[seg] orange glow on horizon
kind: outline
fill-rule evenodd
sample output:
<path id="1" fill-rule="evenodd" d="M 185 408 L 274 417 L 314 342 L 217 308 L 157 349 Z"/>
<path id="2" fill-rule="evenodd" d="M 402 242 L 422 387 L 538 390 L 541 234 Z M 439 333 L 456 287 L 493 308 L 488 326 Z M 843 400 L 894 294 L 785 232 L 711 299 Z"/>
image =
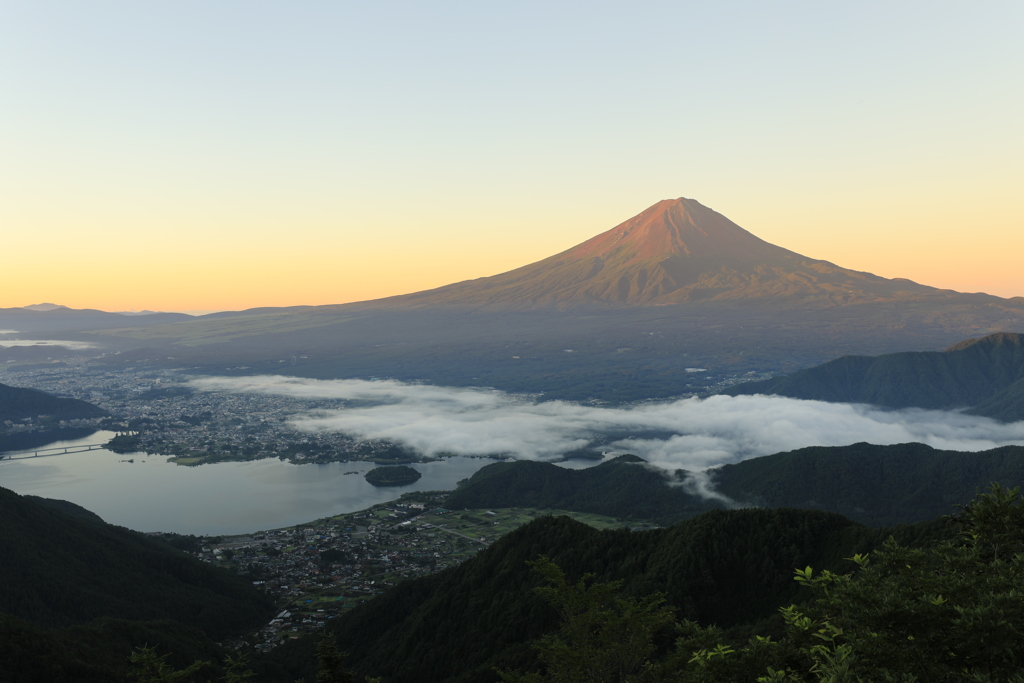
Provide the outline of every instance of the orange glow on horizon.
<path id="1" fill-rule="evenodd" d="M 584 12 L 574 3 L 407 3 L 399 13 L 386 3 L 60 3 L 0 4 L 0 72 L 8 105 L 0 122 L 0 307 L 17 307 L 46 301 L 78 308 L 185 311 L 344 303 L 406 293 L 500 273 L 558 253 L 613 227 L 661 199 L 685 196 L 713 208 L 767 242 L 842 266 L 938 287 L 1024 296 L 1024 203 L 1023 89 L 1015 87 L 1024 58 L 1024 2 L 921 9 L 919 3 L 881 3 L 872 12 L 844 3 L 744 3 L 743 11 L 720 3 L 605 3 Z"/>
<path id="2" fill-rule="evenodd" d="M 45 301 L 80 308 L 108 310 L 212 311 L 267 307 L 338 304 L 397 295 L 504 272 L 560 252 L 610 228 L 654 202 L 649 200 L 629 213 L 592 205 L 586 213 L 571 205 L 537 209 L 549 222 L 530 221 L 527 208 L 498 220 L 493 230 L 478 229 L 486 217 L 469 213 L 457 223 L 449 220 L 427 224 L 427 217 L 393 216 L 389 222 L 361 218 L 362 230 L 254 230 L 223 232 L 216 239 L 178 232 L 175 242 L 165 244 L 161 230 L 120 245 L 116 240 L 74 240 L 52 244 L 44 258 L 11 262 L 0 274 L 0 307 L 22 306 Z M 820 218 L 825 207 L 803 206 L 799 215 L 790 207 L 758 202 L 734 210 L 703 201 L 765 240 L 803 254 L 885 277 L 902 277 L 936 287 L 1008 297 L 1024 295 L 1024 281 L 1017 256 L 1024 251 L 1024 231 L 1016 230 L 1017 219 L 1001 222 L 994 216 L 960 215 L 945 209 L 924 215 L 887 215 L 885 222 L 877 219 L 877 208 L 866 206 L 831 220 Z M 961 227 L 971 218 L 985 238 L 974 245 L 964 237 L 972 232 Z M 238 235 L 246 235 L 249 243 L 233 244 Z"/>

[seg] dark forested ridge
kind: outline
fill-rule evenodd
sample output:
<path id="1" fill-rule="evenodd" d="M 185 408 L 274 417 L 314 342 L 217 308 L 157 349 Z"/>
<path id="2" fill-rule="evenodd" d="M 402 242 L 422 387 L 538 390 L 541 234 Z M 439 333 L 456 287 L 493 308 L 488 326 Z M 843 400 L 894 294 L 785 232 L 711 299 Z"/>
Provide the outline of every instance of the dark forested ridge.
<path id="1" fill-rule="evenodd" d="M 565 517 L 543 517 L 513 532 L 462 564 L 431 576 L 406 581 L 331 622 L 329 629 L 357 675 L 382 676 L 387 683 L 497 681 L 495 668 L 529 670 L 537 665 L 536 640 L 558 628 L 559 613 L 532 590 L 543 582 L 527 563 L 547 555 L 574 581 L 589 572 L 599 581 L 622 581 L 622 594 L 631 599 L 662 592 L 677 618 L 728 629 L 727 638 L 743 640 L 752 633 L 775 633 L 783 627 L 777 608 L 804 599 L 792 571 L 806 566 L 848 572 L 850 556 L 874 550 L 892 533 L 900 543 L 915 545 L 953 537 L 953 525 L 945 519 L 879 531 L 829 511 L 786 509 L 711 510 L 664 529 L 600 531 Z M 197 659 L 218 660 L 224 654 L 210 639 L 253 627 L 269 616 L 269 604 L 240 578 L 206 566 L 132 531 L 74 518 L 0 488 L 0 554 L 19 561 L 0 564 L 0 647 L 18 655 L 0 659 L 0 681 L 127 681 L 127 655 L 141 644 L 158 645 L 178 669 Z M 571 492 L 562 479 L 543 483 L 548 467 L 573 475 L 597 472 L 596 487 L 577 502 L 606 493 L 617 475 L 626 478 L 637 500 L 656 500 L 655 484 L 671 492 L 681 491 L 636 456 L 625 456 L 588 470 L 572 471 L 541 463 L 501 463 L 482 478 L 497 492 L 506 472 L 533 472 L 537 478 L 523 477 L 519 487 L 530 484 L 539 501 Z M 845 449 L 805 449 L 757 460 L 781 459 L 777 471 L 815 470 L 815 461 L 856 463 L 834 468 L 840 478 L 874 456 L 889 461 L 942 460 L 943 453 L 915 444 L 897 448 L 860 445 Z M 317 679 L 316 637 L 302 637 L 252 661 L 258 680 L 285 683 Z M 736 471 L 774 492 L 771 472 L 743 470 L 740 463 L 723 480 L 742 482 Z M 812 475 L 812 483 L 790 495 L 828 495 L 833 480 Z M 947 475 L 965 480 L 971 467 L 956 459 L 976 454 L 953 453 Z M 1007 468 L 1024 449 L 995 449 Z M 222 680 L 215 665 L 194 680 Z M 470 481 L 457 494 L 473 489 Z"/>
<path id="2" fill-rule="evenodd" d="M 381 676 L 390 683 L 437 681 L 496 681 L 493 667 L 531 667 L 536 658 L 530 642 L 557 626 L 557 613 L 531 590 L 541 582 L 526 562 L 547 555 L 575 580 L 585 573 L 594 573 L 598 580 L 622 580 L 625 594 L 638 597 L 661 591 L 680 617 L 727 627 L 753 623 L 772 616 L 778 607 L 796 598 L 798 587 L 792 578 L 794 567 L 842 568 L 844 557 L 873 548 L 884 534 L 830 513 L 795 510 L 712 511 L 666 529 L 638 532 L 625 530 L 599 531 L 565 517 L 540 518 L 505 537 L 460 566 L 429 577 L 407 581 L 336 620 L 331 629 L 357 673 Z M 305 638 L 281 646 L 270 655 L 274 663 L 287 669 L 292 677 L 315 675 L 315 639 Z"/>
<path id="3" fill-rule="evenodd" d="M 0 487 L 0 653 L 0 681 L 16 683 L 107 683 L 131 680 L 129 656 L 136 648 L 149 645 L 168 657 L 168 665 L 179 669 L 197 660 L 212 661 L 201 680 L 222 680 L 219 663 L 226 653 L 215 641 L 259 627 L 273 612 L 273 603 L 242 577 L 214 568 L 143 534 L 107 524 L 91 512 L 69 502 L 18 495 Z"/>
<path id="4" fill-rule="evenodd" d="M 809 566 L 795 570 L 793 579 L 803 588 L 804 602 L 778 608 L 784 628 L 771 633 L 761 624 L 745 639 L 690 620 L 677 621 L 671 606 L 658 594 L 638 599 L 621 595 L 619 583 L 573 581 L 557 564 L 544 557 L 531 564 L 547 583 L 536 591 L 563 617 L 558 630 L 537 640 L 541 671 L 504 670 L 499 673 L 503 683 L 524 683 L 600 681 L 666 683 L 858 683 L 870 681 L 949 683 L 968 681 L 1022 681 L 1024 668 L 1024 597 L 1019 589 L 1024 575 L 1024 504 L 1019 487 L 1008 489 L 995 484 L 974 499 L 946 524 L 947 537 L 930 539 L 916 547 L 891 537 L 868 554 L 853 554 L 848 571 L 839 573 Z M 663 643 L 675 636 L 672 647 Z"/>
<path id="5" fill-rule="evenodd" d="M 956 505 L 968 500 L 996 481 L 1012 487 L 1024 484 L 1024 447 L 1009 446 L 976 453 L 938 450 L 923 444 L 876 445 L 860 443 L 841 447 L 811 447 L 750 460 L 717 468 L 712 475 L 718 491 L 745 504 L 769 507 L 795 507 L 833 511 L 872 526 L 912 523 L 954 513 Z"/>
<path id="6" fill-rule="evenodd" d="M 48 415 L 56 419 L 68 419 L 98 417 L 108 414 L 104 410 L 85 401 L 76 399 L 60 398 L 45 392 L 28 388 L 21 388 L 0 384 L 0 422 L 7 420 L 15 420 L 42 415 Z"/>
<path id="7" fill-rule="evenodd" d="M 242 578 L 212 567 L 134 531 L 71 516 L 0 487 L 0 611 L 44 627 L 65 627 L 103 617 L 136 620 L 170 619 L 201 629 L 214 639 L 236 634 L 261 623 L 273 610 L 272 603 Z"/>
<path id="8" fill-rule="evenodd" d="M 838 402 L 863 403 L 892 408 L 916 407 L 934 409 L 967 408 L 969 413 L 1010 421 L 1024 419 L 1024 334 L 1003 332 L 961 342 L 942 352 L 908 352 L 873 356 L 846 356 L 818 366 L 780 377 L 737 385 L 722 392 L 731 395 L 772 394 L 796 398 Z"/>
<path id="9" fill-rule="evenodd" d="M 134 621 L 104 618 L 84 624 L 60 628 L 44 628 L 24 620 L 0 613 L 0 669 L 0 681 L 7 683 L 116 683 L 139 680 L 130 675 L 129 658 L 134 649 L 147 645 L 166 655 L 168 666 L 182 668 L 197 660 L 216 662 L 224 656 L 223 650 L 201 630 L 172 621 Z M 205 680 L 221 680 L 218 667 L 214 666 L 203 672 L 211 675 Z"/>
<path id="10" fill-rule="evenodd" d="M 739 506 L 808 508 L 836 512 L 870 526 L 915 523 L 953 512 L 955 504 L 967 500 L 996 480 L 1007 485 L 1024 484 L 1024 447 L 1010 446 L 977 453 L 937 450 L 923 444 L 875 445 L 863 443 L 840 447 L 814 447 L 752 459 L 708 471 L 715 489 Z M 527 507 L 570 510 L 669 524 L 711 509 L 730 507 L 729 502 L 700 496 L 686 482 L 691 473 L 680 471 L 672 475 L 652 467 L 636 456 L 622 456 L 588 469 L 570 470 L 548 463 L 521 461 L 497 463 L 484 467 L 451 494 L 446 502 L 450 508 Z M 669 476 L 673 476 L 675 485 L 669 486 Z"/>
<path id="11" fill-rule="evenodd" d="M 83 507 L 71 502 L 64 500 L 47 498 L 31 495 L 24 495 L 23 498 L 40 505 L 57 511 L 66 515 L 89 521 L 104 524 L 104 520 L 97 514 Z"/>
<path id="12" fill-rule="evenodd" d="M 18 432 L 0 435 L 0 453 L 15 451 L 28 450 L 45 447 L 57 441 L 82 439 L 90 436 L 96 432 L 96 428 L 84 427 L 64 427 L 40 431 Z"/>
<path id="13" fill-rule="evenodd" d="M 499 507 L 529 507 L 587 512 L 640 521 L 653 521 L 664 524 L 691 517 L 701 512 L 722 507 L 718 503 L 701 498 L 680 487 L 668 487 L 669 473 L 651 466 L 637 456 L 625 455 L 587 469 L 572 470 L 549 463 L 529 461 L 506 461 L 485 466 L 449 495 L 445 505 L 453 509 L 473 509 Z"/>

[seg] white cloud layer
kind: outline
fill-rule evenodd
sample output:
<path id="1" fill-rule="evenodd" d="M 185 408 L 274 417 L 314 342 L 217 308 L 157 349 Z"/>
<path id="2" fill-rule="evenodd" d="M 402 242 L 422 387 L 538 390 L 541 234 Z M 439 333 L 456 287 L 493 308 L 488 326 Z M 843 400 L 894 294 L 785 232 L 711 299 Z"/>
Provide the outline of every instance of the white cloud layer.
<path id="1" fill-rule="evenodd" d="M 753 457 L 810 446 L 835 446 L 863 442 L 882 444 L 921 442 L 942 449 L 975 451 L 1024 442 L 1024 422 L 1007 424 L 955 412 L 919 410 L 886 411 L 864 405 L 839 404 L 764 396 L 717 396 L 613 408 L 585 406 L 561 401 L 540 402 L 490 389 L 458 388 L 403 383 L 398 381 L 316 380 L 278 376 L 258 376 L 235 378 L 211 377 L 192 380 L 191 385 L 199 390 L 270 394 L 309 399 L 342 399 L 356 404 L 338 409 L 314 411 L 295 419 L 292 426 L 303 431 L 343 432 L 362 439 L 389 439 L 429 456 L 445 453 L 512 456 L 520 459 L 553 460 L 606 435 L 639 434 L 638 438 L 623 438 L 603 448 L 608 452 L 637 454 L 660 468 L 700 470 Z M 650 438 L 652 432 L 671 433 L 664 438 Z"/>
<path id="2" fill-rule="evenodd" d="M 86 342 L 58 340 L 37 340 L 15 339 L 0 339 L 0 347 L 25 347 L 29 346 L 52 347 L 60 347 L 72 350 L 79 350 L 91 348 L 95 348 L 94 344 Z"/>

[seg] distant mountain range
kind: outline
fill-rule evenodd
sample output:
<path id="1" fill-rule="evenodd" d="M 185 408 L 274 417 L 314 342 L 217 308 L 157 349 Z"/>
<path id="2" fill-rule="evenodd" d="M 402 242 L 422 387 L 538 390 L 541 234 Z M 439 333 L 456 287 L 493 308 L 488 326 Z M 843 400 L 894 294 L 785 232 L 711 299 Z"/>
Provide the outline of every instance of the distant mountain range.
<path id="1" fill-rule="evenodd" d="M 22 310 L 30 311 L 45 312 L 59 311 L 72 312 L 76 310 L 63 305 L 48 303 L 42 303 L 22 307 Z M 141 311 L 129 311 L 115 312 L 119 315 L 132 316 L 151 315 L 161 313 L 154 311 L 145 310 Z M 87 311 L 93 309 L 82 309 Z M 103 311 L 95 311 L 101 313 Z"/>
<path id="2" fill-rule="evenodd" d="M 42 303 L 21 307 L 25 310 L 38 311 L 42 312 L 57 310 L 72 310 L 65 306 L 51 303 Z"/>
<path id="3" fill-rule="evenodd" d="M 941 349 L 963 338 L 1024 328 L 1024 298 L 1005 299 L 985 294 L 965 294 L 851 270 L 767 243 L 694 199 L 664 200 L 615 227 L 567 251 L 509 272 L 407 295 L 343 305 L 251 309 L 196 317 L 165 313 L 137 316 L 92 311 L 0 309 L 0 328 L 90 342 L 121 354 L 106 358 L 112 365 L 145 362 L 209 372 L 282 373 L 321 378 L 382 376 L 455 385 L 487 385 L 511 391 L 542 392 L 551 398 L 623 400 L 672 396 L 703 390 L 724 378 L 751 372 L 788 372 L 846 355 Z M 710 368 L 700 379 L 687 375 L 686 367 Z"/>
<path id="4" fill-rule="evenodd" d="M 62 333 L 113 328 L 137 324 L 144 320 L 146 324 L 164 324 L 192 320 L 196 317 L 184 313 L 143 312 L 110 312 L 93 309 L 73 309 L 66 306 L 49 303 L 42 303 L 23 307 L 7 308 L 0 308 L 0 329 L 34 334 L 52 332 Z"/>
<path id="5" fill-rule="evenodd" d="M 796 398 L 849 403 L 863 403 L 892 408 L 966 409 L 968 413 L 1008 421 L 1024 420 L 1024 333 L 997 333 L 980 338 L 963 341 L 942 352 L 903 352 L 874 357 L 845 356 L 821 365 L 784 376 L 730 387 L 722 392 L 729 395 L 771 394 Z"/>

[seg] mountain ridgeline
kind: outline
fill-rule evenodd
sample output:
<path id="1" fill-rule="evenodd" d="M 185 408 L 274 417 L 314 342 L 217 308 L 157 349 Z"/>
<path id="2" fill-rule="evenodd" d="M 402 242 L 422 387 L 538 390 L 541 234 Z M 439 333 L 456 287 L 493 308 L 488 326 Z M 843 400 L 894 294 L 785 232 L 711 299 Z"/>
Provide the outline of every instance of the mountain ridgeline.
<path id="1" fill-rule="evenodd" d="M 722 498 L 701 497 L 680 472 L 673 481 L 635 456 L 622 456 L 585 470 L 570 470 L 547 463 L 520 461 L 491 464 L 466 481 L 446 500 L 448 508 L 532 506 L 599 513 L 624 518 L 657 518 L 671 527 L 646 531 L 599 531 L 565 517 L 543 517 L 506 536 L 464 564 L 429 577 L 409 580 L 331 623 L 327 629 L 351 655 L 349 663 L 357 674 L 380 676 L 394 683 L 496 681 L 495 668 L 529 670 L 537 666 L 535 642 L 558 626 L 558 613 L 534 593 L 541 579 L 529 569 L 529 562 L 546 555 L 573 580 L 590 572 L 596 581 L 619 581 L 627 598 L 662 593 L 678 618 L 725 628 L 725 640 L 743 641 L 753 633 L 777 635 L 781 630 L 778 608 L 807 597 L 793 580 L 794 568 L 849 572 L 854 565 L 846 558 L 879 548 L 890 535 L 902 545 L 930 546 L 957 533 L 951 514 L 996 479 L 1014 486 L 1024 481 L 1024 447 L 1007 447 L 981 453 L 942 452 L 920 444 L 884 446 L 858 444 L 841 448 L 807 448 L 717 468 L 711 476 L 718 493 L 760 507 L 736 510 L 707 510 L 723 504 Z M 294 676 L 314 677 L 316 640 L 307 636 L 287 643 L 269 654 L 270 663 Z M 840 509 L 872 526 L 856 522 L 834 511 Z"/>
<path id="2" fill-rule="evenodd" d="M 626 530 L 600 531 L 565 517 L 544 517 L 519 528 L 461 565 L 432 576 L 404 581 L 393 589 L 335 620 L 328 628 L 351 657 L 349 661 L 356 673 L 382 677 L 390 683 L 497 681 L 493 668 L 531 668 L 536 660 L 533 641 L 556 627 L 559 615 L 532 590 L 542 582 L 527 563 L 544 554 L 575 579 L 590 572 L 599 580 L 622 580 L 625 595 L 642 596 L 661 591 L 680 617 L 725 627 L 747 625 L 772 617 L 779 606 L 796 599 L 799 587 L 792 579 L 794 566 L 845 569 L 844 557 L 876 547 L 884 534 L 831 513 L 795 510 L 713 511 L 667 529 L 639 532 Z M 269 659 L 293 676 L 314 679 L 316 640 L 306 637 L 274 649 Z M 928 533 L 942 533 L 938 526 Z"/>
<path id="3" fill-rule="evenodd" d="M 453 284 L 436 289 L 369 302 L 365 305 L 392 308 L 468 307 L 481 310 L 582 309 L 636 306 L 659 306 L 706 301 L 795 301 L 834 305 L 954 298 L 959 295 L 901 279 L 889 279 L 844 268 L 823 260 L 812 259 L 762 240 L 721 214 L 688 197 L 659 202 L 617 226 L 559 254 L 502 274 Z"/>
<path id="4" fill-rule="evenodd" d="M 106 415 L 106 411 L 90 403 L 77 399 L 63 398 L 35 389 L 16 387 L 0 384 L 0 422 L 7 420 L 21 420 L 25 418 L 35 418 L 41 415 L 46 415 L 57 420 L 98 417 Z"/>
<path id="5" fill-rule="evenodd" d="M 728 374 L 790 372 L 845 355 L 881 354 L 909 349 L 941 349 L 972 334 L 1024 328 L 1024 299 L 952 292 L 901 279 L 888 279 L 802 255 L 766 241 L 692 198 L 665 200 L 569 249 L 511 271 L 410 294 L 350 304 L 249 309 L 174 320 L 165 317 L 109 315 L 103 329 L 98 315 L 63 311 L 0 311 L 0 329 L 34 330 L 33 325 L 67 325 L 67 338 L 87 341 L 108 352 L 102 362 L 116 368 L 154 366 L 233 374 L 283 373 L 319 379 L 380 376 L 458 386 L 490 386 L 507 391 L 538 393 L 554 399 L 628 401 L 703 392 Z M 710 368 L 706 377 L 687 374 L 687 367 Z"/>
<path id="6" fill-rule="evenodd" d="M 481 469 L 452 492 L 446 501 L 449 508 L 532 507 L 594 513 L 626 519 L 672 524 L 712 509 L 746 507 L 815 509 L 838 513 L 860 523 L 876 527 L 920 522 L 956 512 L 954 505 L 969 499 L 996 481 L 1009 486 L 1024 485 L 1024 447 L 1010 446 L 977 453 L 937 450 L 923 444 L 876 445 L 862 443 L 839 447 L 811 447 L 752 459 L 714 469 L 698 476 L 681 470 L 671 474 L 651 466 L 636 456 L 624 455 L 584 470 L 571 470 L 549 463 L 522 461 L 494 463 Z M 711 496 L 694 480 L 695 475 L 710 485 Z"/>
<path id="7" fill-rule="evenodd" d="M 209 566 L 143 534 L 103 523 L 91 513 L 63 501 L 48 501 L 43 504 L 0 487 L 0 553 L 6 560 L 0 564 L 0 610 L 43 627 L 71 626 L 102 617 L 130 619 L 173 619 L 202 629 L 217 639 L 259 623 L 272 609 L 271 602 L 241 578 Z"/>
<path id="8" fill-rule="evenodd" d="M 574 581 L 588 572 L 599 581 L 621 581 L 623 595 L 634 599 L 660 592 L 679 618 L 724 628 L 731 643 L 782 630 L 777 608 L 807 597 L 793 577 L 794 569 L 850 571 L 849 556 L 877 549 L 891 533 L 902 544 L 919 545 L 953 537 L 956 529 L 945 515 L 995 479 L 1014 485 L 1024 478 L 1024 448 L 1008 447 L 981 453 L 942 452 L 917 444 L 878 446 L 859 444 L 843 448 L 808 448 L 721 467 L 711 475 L 719 493 L 758 507 L 720 511 L 721 499 L 701 497 L 681 472 L 670 478 L 635 456 L 621 456 L 586 470 L 568 470 L 552 464 L 523 461 L 490 464 L 461 485 L 445 502 L 450 507 L 538 506 L 659 520 L 670 527 L 645 531 L 598 530 L 565 517 L 541 517 L 502 538 L 462 564 L 433 575 L 407 580 L 331 621 L 326 629 L 350 655 L 345 664 L 359 675 L 383 676 L 389 683 L 497 681 L 495 668 L 529 670 L 537 666 L 536 640 L 557 629 L 560 614 L 532 590 L 542 582 L 528 563 L 546 555 Z M 275 610 L 244 578 L 210 567 L 143 535 L 106 524 L 61 501 L 37 501 L 0 489 L 0 554 L 18 561 L 0 563 L 0 648 L 15 655 L 0 659 L 0 681 L 127 681 L 127 657 L 133 648 L 148 643 L 173 654 L 170 664 L 179 668 L 196 659 L 216 660 L 225 654 L 212 641 L 259 626 Z M 250 661 L 261 681 L 317 680 L 317 636 L 303 636 Z M 851 511 L 873 527 L 916 518 L 930 521 L 878 530 L 831 510 Z M 222 680 L 215 667 L 202 680 Z"/>
<path id="9" fill-rule="evenodd" d="M 35 334 L 40 333 L 105 329 L 133 324 L 163 324 L 186 321 L 195 318 L 191 315 L 180 313 L 156 313 L 138 314 L 110 312 L 93 309 L 73 309 L 65 306 L 48 304 L 14 308 L 0 308 L 0 330 L 16 330 Z"/>
<path id="10" fill-rule="evenodd" d="M 104 523 L 98 516 L 72 503 L 19 495 L 0 487 L 0 634 L 0 680 L 92 683 L 127 680 L 128 658 L 133 649 L 144 645 L 158 646 L 161 653 L 172 653 L 169 664 L 179 667 L 197 659 L 220 660 L 225 654 L 214 642 L 262 625 L 275 611 L 272 601 L 253 588 L 249 580 L 208 565 L 146 535 Z"/>
<path id="11" fill-rule="evenodd" d="M 848 356 L 785 376 L 733 386 L 722 392 L 729 395 L 771 394 L 796 398 L 834 402 L 863 403 L 890 408 L 965 409 L 967 413 L 1007 421 L 1024 420 L 1024 333 L 997 333 L 980 338 L 963 341 L 942 352 L 903 352 L 872 357 Z"/>

